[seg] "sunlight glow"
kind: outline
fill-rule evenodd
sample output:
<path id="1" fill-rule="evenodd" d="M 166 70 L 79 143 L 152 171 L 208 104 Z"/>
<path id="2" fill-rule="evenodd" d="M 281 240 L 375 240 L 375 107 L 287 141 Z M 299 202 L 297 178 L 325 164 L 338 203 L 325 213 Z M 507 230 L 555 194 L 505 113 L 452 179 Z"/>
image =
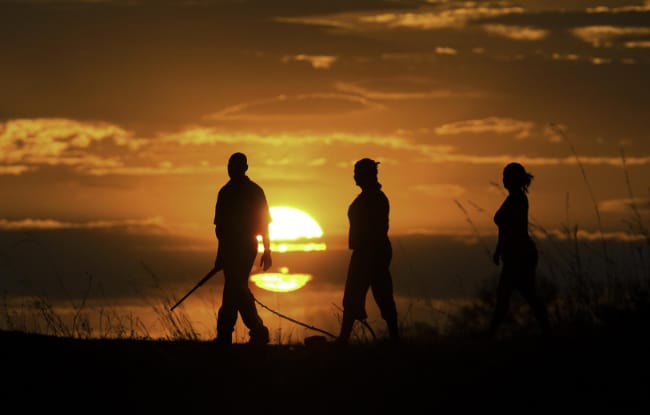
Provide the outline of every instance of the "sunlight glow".
<path id="1" fill-rule="evenodd" d="M 294 240 L 300 238 L 317 238 L 322 236 L 323 232 L 319 225 L 311 216 L 306 213 L 296 209 L 288 207 L 270 207 L 272 221 L 269 227 L 270 235 L 271 240 Z"/>
<path id="2" fill-rule="evenodd" d="M 281 267 L 279 273 L 265 273 L 255 274 L 251 276 L 251 279 L 258 287 L 268 291 L 277 292 L 287 292 L 294 291 L 303 287 L 313 277 L 309 274 L 290 274 L 287 267 Z"/>
<path id="3" fill-rule="evenodd" d="M 300 210 L 288 207 L 270 207 L 272 221 L 269 227 L 269 231 L 271 243 L 271 250 L 275 252 L 285 252 L 302 251 L 306 252 L 326 250 L 326 244 L 319 240 L 323 235 L 323 231 L 317 222 L 308 214 Z M 258 237 L 259 242 L 258 249 L 261 253 L 263 249 L 261 241 L 261 237 Z"/>

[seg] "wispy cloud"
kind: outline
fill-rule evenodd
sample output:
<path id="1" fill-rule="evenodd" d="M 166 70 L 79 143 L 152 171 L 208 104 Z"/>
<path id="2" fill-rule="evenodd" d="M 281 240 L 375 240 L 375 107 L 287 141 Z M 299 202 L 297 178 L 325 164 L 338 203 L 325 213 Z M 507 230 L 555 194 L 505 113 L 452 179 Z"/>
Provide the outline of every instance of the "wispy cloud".
<path id="1" fill-rule="evenodd" d="M 225 132 L 210 128 L 194 128 L 175 134 L 169 134 L 160 140 L 186 145 L 245 144 L 280 146 L 294 146 L 299 147 L 317 144 L 325 145 L 348 144 L 372 144 L 397 149 L 408 149 L 412 146 L 405 138 L 386 135 L 354 134 L 341 132 L 337 133 L 278 133 L 268 134 Z"/>
<path id="2" fill-rule="evenodd" d="M 566 230 L 552 229 L 544 232 L 534 231 L 533 232 L 537 238 L 544 239 L 553 238 L 559 240 L 567 240 L 575 238 L 581 241 L 598 241 L 602 240 L 628 242 L 639 242 L 647 240 L 647 236 L 639 233 L 621 231 L 605 232 L 591 231 L 582 229 L 578 229 L 576 233 L 567 234 Z"/>
<path id="3" fill-rule="evenodd" d="M 650 212 L 650 198 L 646 197 L 642 197 L 633 199 L 632 198 L 614 199 L 605 200 L 598 203 L 599 208 L 602 212 L 619 213 L 632 213 L 634 209 L 640 212 Z"/>
<path id="4" fill-rule="evenodd" d="M 482 27 L 488 34 L 493 34 L 514 40 L 527 41 L 535 41 L 543 39 L 549 35 L 549 31 L 528 26 L 517 26 L 498 24 L 487 24 Z"/>
<path id="5" fill-rule="evenodd" d="M 601 5 L 594 7 L 590 7 L 586 9 L 588 13 L 616 13 L 639 12 L 646 12 L 650 11 L 650 2 L 646 1 L 644 5 L 635 5 L 613 6 L 615 7 Z"/>
<path id="6" fill-rule="evenodd" d="M 29 218 L 18 220 L 14 220 L 0 219 L 0 230 L 7 231 L 32 230 L 50 230 L 73 229 L 86 229 L 135 228 L 159 228 L 163 227 L 163 219 L 160 217 L 150 217 L 152 218 L 138 219 L 110 220 L 100 220 L 81 222 L 69 222 L 52 219 L 39 219 Z"/>
<path id="7" fill-rule="evenodd" d="M 0 171 L 9 174 L 21 174 L 40 165 L 48 165 L 53 166 L 62 165 L 76 167 L 82 169 L 98 167 L 117 167 L 121 165 L 121 161 L 117 157 L 105 155 L 93 149 L 94 145 L 107 142 L 116 147 L 123 148 L 133 151 L 144 145 L 145 140 L 136 138 L 130 133 L 112 124 L 83 122 L 66 119 L 42 119 L 18 119 L 7 121 L 0 133 L 0 161 L 3 165 Z"/>
<path id="8" fill-rule="evenodd" d="M 556 52 L 552 53 L 551 57 L 553 60 L 564 61 L 578 61 L 580 58 L 580 56 L 576 54 L 572 53 L 568 53 L 564 54 Z"/>
<path id="9" fill-rule="evenodd" d="M 428 79 L 424 78 L 419 78 L 412 77 L 408 78 L 372 79 L 363 81 L 351 82 L 339 82 L 335 83 L 335 87 L 338 91 L 363 97 L 370 100 L 405 100 L 430 99 L 457 97 L 476 98 L 480 97 L 482 93 L 478 91 L 463 91 L 442 87 Z"/>
<path id="10" fill-rule="evenodd" d="M 330 27 L 340 30 L 353 31 L 372 31 L 389 28 L 389 29 L 404 28 L 423 30 L 430 30 L 448 28 L 462 28 L 470 21 L 487 18 L 524 13 L 524 9 L 520 7 L 499 6 L 472 2 L 450 2 L 421 7 L 415 10 L 396 12 L 382 12 L 378 13 L 358 12 L 341 13 L 323 16 L 279 17 L 278 21 L 289 23 Z"/>
<path id="11" fill-rule="evenodd" d="M 234 120 L 261 121 L 265 120 L 330 118 L 334 116 L 347 116 L 357 113 L 383 109 L 383 105 L 371 101 L 363 97 L 346 94 L 328 93 L 312 93 L 314 94 L 282 95 L 265 99 L 233 105 L 222 110 L 205 116 L 205 120 L 219 120 L 223 121 Z"/>
<path id="12" fill-rule="evenodd" d="M 608 25 L 597 25 L 595 26 L 586 26 L 575 28 L 572 31 L 573 35 L 595 47 L 611 47 L 617 38 L 629 36 L 650 35 L 650 27 L 624 27 Z"/>
<path id="13" fill-rule="evenodd" d="M 0 175 L 19 175 L 27 172 L 34 169 L 36 167 L 24 165 L 11 165 L 9 166 L 0 166 Z"/>
<path id="14" fill-rule="evenodd" d="M 297 54 L 299 55 L 285 56 L 281 60 L 286 63 L 294 61 L 301 62 L 307 62 L 315 69 L 330 69 L 333 64 L 338 59 L 337 56 L 323 55 L 319 55 Z"/>
<path id="15" fill-rule="evenodd" d="M 628 41 L 624 43 L 624 47 L 627 48 L 650 48 L 650 40 L 640 40 L 638 41 Z"/>
<path id="16" fill-rule="evenodd" d="M 95 166 L 87 169 L 84 173 L 96 176 L 116 175 L 129 176 L 149 176 L 172 175 L 184 175 L 211 174 L 223 171 L 223 166 L 185 165 L 176 166 L 169 164 L 160 164 L 153 166 L 115 166 L 107 167 Z"/>
<path id="17" fill-rule="evenodd" d="M 451 56 L 459 54 L 458 53 L 458 52 L 455 48 L 447 47 L 436 47 L 435 50 L 436 53 L 442 55 L 451 55 Z"/>
<path id="18" fill-rule="evenodd" d="M 391 28 L 397 28 L 401 27 L 426 30 L 455 27 L 463 27 L 468 21 L 489 17 L 493 17 L 523 13 L 524 9 L 520 7 L 498 7 L 484 6 L 474 3 L 468 2 L 459 7 L 458 4 L 449 4 L 450 8 L 438 10 L 423 8 L 417 11 L 397 13 L 387 13 L 359 16 L 358 21 L 363 24 L 369 24 L 383 26 Z"/>
<path id="19" fill-rule="evenodd" d="M 514 133 L 516 138 L 523 139 L 529 136 L 531 131 L 535 126 L 535 122 L 517 120 L 509 118 L 491 117 L 482 119 L 466 120 L 442 125 L 436 128 L 435 132 L 440 135 L 451 135 L 467 133 L 492 133 L 503 134 Z"/>

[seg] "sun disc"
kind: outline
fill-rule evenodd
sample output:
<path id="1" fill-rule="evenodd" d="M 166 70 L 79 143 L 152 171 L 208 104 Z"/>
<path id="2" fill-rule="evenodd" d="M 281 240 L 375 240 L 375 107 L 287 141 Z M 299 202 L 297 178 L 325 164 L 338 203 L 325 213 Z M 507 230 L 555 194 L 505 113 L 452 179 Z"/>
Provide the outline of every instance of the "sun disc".
<path id="1" fill-rule="evenodd" d="M 265 273 L 255 274 L 251 276 L 251 279 L 258 287 L 268 291 L 277 292 L 288 292 L 297 290 L 303 287 L 312 278 L 310 274 L 296 274 L 288 273 L 288 268 L 284 268 L 278 273 Z"/>
<path id="2" fill-rule="evenodd" d="M 282 240 L 294 240 L 300 238 L 318 238 L 323 235 L 323 231 L 316 221 L 308 214 L 300 210 L 288 207 L 271 207 L 270 210 L 272 221 L 269 226 L 270 239 L 275 241 Z"/>
<path id="3" fill-rule="evenodd" d="M 269 235 L 271 242 L 271 247 L 272 251 L 277 252 L 302 251 L 306 252 L 327 250 L 326 244 L 318 239 L 323 236 L 323 231 L 319 224 L 308 214 L 298 209 L 282 206 L 270 208 L 271 217 L 272 221 L 269 225 Z M 262 253 L 263 247 L 261 241 L 261 237 L 258 237 L 258 251 Z"/>

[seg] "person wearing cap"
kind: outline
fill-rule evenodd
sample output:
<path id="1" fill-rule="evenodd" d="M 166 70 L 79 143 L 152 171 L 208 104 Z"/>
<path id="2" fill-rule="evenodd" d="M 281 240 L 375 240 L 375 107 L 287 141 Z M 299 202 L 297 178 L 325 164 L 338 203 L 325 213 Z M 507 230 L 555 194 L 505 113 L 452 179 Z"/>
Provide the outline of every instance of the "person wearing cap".
<path id="1" fill-rule="evenodd" d="M 228 162 L 228 173 L 230 180 L 219 190 L 215 207 L 214 223 L 216 236 L 218 240 L 218 251 L 215 263 L 216 270 L 224 270 L 224 286 L 222 296 L 222 303 L 217 314 L 217 330 L 216 343 L 221 346 L 230 346 L 232 342 L 232 335 L 239 313 L 244 323 L 249 330 L 249 344 L 262 345 L 269 343 L 269 330 L 264 324 L 257 311 L 254 298 L 249 287 L 249 275 L 258 252 L 258 236 L 262 237 L 264 249 L 261 259 L 260 265 L 265 272 L 272 264 L 269 234 L 270 212 L 264 190 L 246 175 L 248 169 L 247 156 L 238 152 L 231 155 Z"/>
<path id="2" fill-rule="evenodd" d="M 493 257 L 493 262 L 497 265 L 502 264 L 496 295 L 496 302 L 493 316 L 488 331 L 488 336 L 493 337 L 497 332 L 508 311 L 510 299 L 514 290 L 517 289 L 530 306 L 544 334 L 548 333 L 549 327 L 547 311 L 536 290 L 536 269 L 538 261 L 538 252 L 535 244 L 528 231 L 528 220 L 529 204 L 527 195 L 533 176 L 521 164 L 514 162 L 504 166 L 502 180 L 504 186 L 509 193 L 495 214 L 494 221 L 498 228 L 498 234 L 496 247 Z"/>
<path id="3" fill-rule="evenodd" d="M 393 285 L 390 267 L 392 256 L 392 246 L 388 235 L 389 225 L 389 201 L 382 189 L 382 185 L 378 181 L 378 162 L 364 157 L 356 162 L 354 168 L 354 183 L 361 188 L 361 192 L 353 201 L 347 211 L 349 222 L 348 246 L 352 251 L 343 296 L 343 313 L 340 331 L 335 343 L 342 345 L 348 344 L 355 320 L 364 321 L 367 317 L 365 303 L 367 292 L 371 290 L 382 317 L 387 324 L 390 342 L 399 342 L 397 311 L 393 293 Z"/>

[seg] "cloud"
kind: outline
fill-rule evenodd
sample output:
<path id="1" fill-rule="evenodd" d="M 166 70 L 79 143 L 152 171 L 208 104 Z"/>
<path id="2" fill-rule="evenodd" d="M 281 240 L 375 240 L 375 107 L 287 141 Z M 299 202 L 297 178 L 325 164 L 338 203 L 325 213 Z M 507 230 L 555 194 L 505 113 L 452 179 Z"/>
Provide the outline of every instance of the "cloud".
<path id="1" fill-rule="evenodd" d="M 28 166 L 24 165 L 11 165 L 9 166 L 0 166 L 0 175 L 20 175 L 29 171 L 34 170 L 35 167 Z"/>
<path id="2" fill-rule="evenodd" d="M 595 65 L 599 65 L 608 64 L 612 63 L 612 59 L 608 58 L 596 57 L 592 57 L 591 59 L 590 57 L 590 62 Z"/>
<path id="3" fill-rule="evenodd" d="M 646 197 L 642 198 L 637 198 L 633 199 L 629 198 L 619 199 L 611 199 L 602 201 L 598 203 L 600 211 L 610 213 L 624 213 L 631 214 L 635 208 L 638 212 L 650 212 L 650 198 Z"/>
<path id="4" fill-rule="evenodd" d="M 572 29 L 572 34 L 583 41 L 591 44 L 595 47 L 611 47 L 614 40 L 621 37 L 645 35 L 650 35 L 650 27 L 623 27 L 607 25 L 597 25 L 595 26 L 585 26 Z"/>
<path id="5" fill-rule="evenodd" d="M 549 31 L 543 29 L 539 29 L 528 26 L 517 26 L 498 24 L 487 24 L 482 26 L 487 33 L 498 35 L 512 40 L 531 41 L 535 41 L 543 39 L 549 35 Z"/>
<path id="6" fill-rule="evenodd" d="M 442 55 L 457 55 L 457 53 L 458 53 L 456 49 L 449 47 L 436 47 L 435 49 L 435 53 Z"/>
<path id="7" fill-rule="evenodd" d="M 287 56 L 283 57 L 282 60 L 284 63 L 293 61 L 304 62 L 309 62 L 314 69 L 330 69 L 334 62 L 338 59 L 336 56 L 324 55 L 317 55 L 297 54 L 299 55 Z"/>
<path id="8" fill-rule="evenodd" d="M 349 144 L 374 144 L 395 149 L 409 149 L 412 145 L 404 138 L 387 135 L 357 134 L 347 133 L 278 133 L 270 134 L 223 132 L 215 129 L 202 127 L 189 129 L 177 134 L 170 134 L 160 138 L 162 140 L 183 145 L 206 145 L 227 144 L 285 146 L 299 146 L 319 144 L 324 145 Z"/>
<path id="9" fill-rule="evenodd" d="M 145 144 L 145 140 L 136 138 L 130 133 L 112 124 L 84 122 L 67 119 L 45 118 L 19 119 L 7 121 L 0 132 L 0 161 L 3 165 L 0 173 L 11 174 L 20 174 L 36 168 L 40 165 L 58 166 L 57 165 L 73 166 L 83 170 L 96 167 L 109 168 L 121 166 L 121 161 L 116 157 L 101 155 L 93 149 L 94 145 L 108 143 L 119 148 L 125 148 L 131 151 L 136 150 Z"/>
<path id="10" fill-rule="evenodd" d="M 613 7 L 607 6 L 602 6 L 590 7 L 585 10 L 589 13 L 617 13 L 640 12 L 646 12 L 650 11 L 650 2 L 646 1 L 644 5 L 630 5 Z"/>
<path id="11" fill-rule="evenodd" d="M 565 61 L 578 61 L 580 58 L 580 56 L 576 54 L 572 53 L 562 54 L 563 53 L 554 52 L 551 56 L 552 60 Z"/>
<path id="12" fill-rule="evenodd" d="M 623 167 L 620 157 L 580 157 L 578 162 L 575 157 L 571 156 L 561 157 L 532 157 L 523 155 L 511 154 L 505 154 L 486 156 L 446 152 L 442 152 L 438 149 L 433 151 L 422 151 L 428 155 L 429 162 L 436 163 L 452 163 L 485 164 L 504 165 L 515 160 L 525 165 L 544 166 L 574 166 L 579 164 L 586 165 L 592 165 L 616 167 Z M 640 156 L 642 157 L 626 158 L 625 165 L 646 165 L 650 164 L 650 156 Z"/>
<path id="13" fill-rule="evenodd" d="M 5 231 L 36 230 L 85 229 L 136 228 L 160 228 L 164 225 L 161 217 L 150 217 L 152 218 L 138 219 L 110 220 L 101 220 L 82 222 L 68 222 L 52 219 L 36 219 L 30 218 L 18 220 L 14 220 L 0 219 L 0 230 Z"/>
<path id="14" fill-rule="evenodd" d="M 535 123 L 528 121 L 522 121 L 508 118 L 492 117 L 481 119 L 467 120 L 441 125 L 434 130 L 438 135 L 451 135 L 467 133 L 495 133 L 500 134 L 515 133 L 515 138 L 522 139 L 528 137 L 531 131 L 534 127 Z"/>
<path id="15" fill-rule="evenodd" d="M 545 232 L 533 231 L 536 237 L 542 239 L 547 239 L 551 238 L 559 240 L 567 240 L 575 238 L 581 241 L 599 241 L 604 240 L 611 241 L 632 242 L 643 241 L 647 240 L 647 236 L 639 233 L 620 231 L 605 232 L 591 231 L 582 229 L 578 229 L 576 233 L 572 233 L 568 234 L 566 230 L 553 229 Z"/>
<path id="16" fill-rule="evenodd" d="M 422 10 L 412 12 L 388 13 L 360 16 L 357 20 L 363 24 L 370 24 L 383 26 L 391 28 L 397 28 L 401 27 L 408 28 L 425 30 L 445 28 L 463 27 L 469 21 L 483 18 L 500 16 L 512 14 L 523 13 L 525 9 L 518 7 L 499 7 L 481 6 L 477 4 L 468 2 L 461 7 L 455 8 L 455 5 L 448 9 L 438 10 L 420 9 Z"/>
<path id="17" fill-rule="evenodd" d="M 363 97 L 370 100 L 407 100 L 434 99 L 456 97 L 476 98 L 482 95 L 479 91 L 463 91 L 442 87 L 426 78 L 406 77 L 401 78 L 397 77 L 393 78 L 372 79 L 363 81 L 351 82 L 338 82 L 334 85 L 337 90 L 347 94 L 352 94 Z"/>
<path id="18" fill-rule="evenodd" d="M 641 41 L 628 41 L 624 43 L 624 47 L 627 48 L 650 48 L 650 40 L 643 40 Z"/>
<path id="19" fill-rule="evenodd" d="M 160 164 L 156 166 L 112 166 L 106 167 L 96 166 L 85 169 L 84 173 L 96 176 L 116 175 L 133 176 L 146 176 L 169 175 L 183 175 L 210 174 L 222 172 L 223 166 L 207 166 L 202 164 L 196 165 L 190 165 L 176 166 L 168 164 Z"/>
<path id="20" fill-rule="evenodd" d="M 420 30 L 430 30 L 448 28 L 463 28 L 469 21 L 508 15 L 524 13 L 524 9 L 520 7 L 497 6 L 485 5 L 473 2 L 465 2 L 461 3 L 442 3 L 409 11 L 383 12 L 376 13 L 358 12 L 341 13 L 322 16 L 278 17 L 276 20 L 281 22 L 308 25 L 322 26 L 347 31 L 374 31 L 389 28 L 389 29 L 404 28 Z"/>
<path id="21" fill-rule="evenodd" d="M 286 119 L 315 119 L 330 118 L 334 116 L 347 116 L 364 112 L 385 109 L 382 105 L 371 101 L 363 97 L 345 94 L 329 93 L 315 93 L 311 94 L 289 95 L 280 95 L 272 98 L 243 103 L 228 107 L 220 111 L 205 116 L 204 119 L 225 121 L 232 120 L 260 121 Z"/>

